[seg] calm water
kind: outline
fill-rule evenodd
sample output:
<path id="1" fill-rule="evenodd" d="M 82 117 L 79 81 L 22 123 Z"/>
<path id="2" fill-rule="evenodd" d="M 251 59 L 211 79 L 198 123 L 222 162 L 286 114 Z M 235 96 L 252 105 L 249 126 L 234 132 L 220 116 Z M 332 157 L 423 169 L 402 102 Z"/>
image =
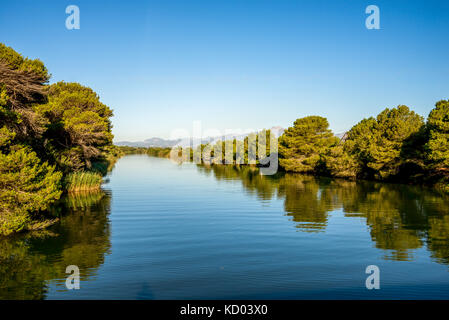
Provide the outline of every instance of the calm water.
<path id="1" fill-rule="evenodd" d="M 203 167 L 192 164 L 177 165 L 168 160 L 141 156 L 130 156 L 120 159 L 104 187 L 104 192 L 72 196 L 53 209 L 62 216 L 61 222 L 48 230 L 6 239 L 0 239 L 0 299 L 223 299 L 283 299 L 438 298 L 449 299 L 449 199 L 422 188 L 366 182 L 357 183 L 289 174 L 276 177 L 262 177 L 255 168 L 225 166 Z M 68 291 L 65 286 L 65 267 L 76 264 L 81 269 L 81 289 Z M 365 289 L 365 267 L 376 264 L 381 270 L 381 290 Z"/>

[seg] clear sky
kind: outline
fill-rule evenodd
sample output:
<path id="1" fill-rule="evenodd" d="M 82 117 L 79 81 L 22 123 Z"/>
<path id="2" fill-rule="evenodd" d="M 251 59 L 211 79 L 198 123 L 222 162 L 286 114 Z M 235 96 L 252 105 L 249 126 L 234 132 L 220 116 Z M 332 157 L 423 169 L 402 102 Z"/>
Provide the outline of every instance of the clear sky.
<path id="1" fill-rule="evenodd" d="M 191 130 L 193 121 L 200 120 L 203 128 L 232 129 L 267 128 L 278 125 L 288 128 L 296 118 L 308 115 L 327 116 L 333 130 L 338 133 L 348 129 L 364 117 L 375 115 L 385 108 L 405 104 L 426 117 L 436 101 L 449 98 L 449 1 L 312 0 L 308 1 L 260 0 L 231 0 L 97 1 L 93 0 L 49 1 L 2 1 L 0 8 L 0 41 L 26 56 L 41 59 L 53 75 L 51 81 L 75 81 L 93 88 L 114 111 L 113 119 L 115 140 L 140 140 L 155 136 L 168 138 L 175 127 Z M 376 4 L 380 9 L 380 30 L 368 30 L 365 26 L 365 7 Z M 80 8 L 81 30 L 67 30 L 65 8 L 72 3 Z"/>

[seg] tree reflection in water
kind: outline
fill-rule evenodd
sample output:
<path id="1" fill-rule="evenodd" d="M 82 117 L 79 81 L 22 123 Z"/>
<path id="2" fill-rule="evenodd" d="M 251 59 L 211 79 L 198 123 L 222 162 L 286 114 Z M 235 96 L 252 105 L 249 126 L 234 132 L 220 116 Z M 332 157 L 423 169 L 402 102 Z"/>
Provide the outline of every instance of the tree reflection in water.
<path id="1" fill-rule="evenodd" d="M 385 250 L 384 259 L 404 261 L 413 259 L 413 250 L 426 246 L 433 259 L 439 263 L 449 264 L 449 198 L 434 191 L 422 187 L 362 181 L 355 182 L 303 175 L 286 173 L 273 176 L 264 176 L 260 175 L 257 168 L 248 166 L 230 166 L 218 165 L 210 166 L 198 165 L 199 172 L 209 175 L 212 173 L 217 180 L 230 181 L 240 180 L 245 190 L 261 200 L 269 200 L 276 197 L 284 200 L 284 209 L 287 215 L 291 217 L 300 231 L 307 232 L 325 232 L 328 222 L 328 214 L 341 209 L 346 217 L 360 217 L 364 218 L 369 229 L 372 240 L 377 248 Z"/>
<path id="2" fill-rule="evenodd" d="M 213 176 L 218 180 L 240 182 L 247 193 L 264 202 L 276 199 L 283 201 L 285 214 L 291 218 L 300 232 L 317 233 L 325 233 L 332 213 L 336 211 L 342 212 L 346 219 L 362 218 L 366 223 L 372 240 L 377 248 L 385 253 L 384 258 L 392 260 L 413 260 L 414 249 L 423 248 L 430 252 L 432 259 L 442 264 L 449 265 L 449 198 L 430 190 L 417 187 L 361 181 L 355 182 L 294 174 L 279 174 L 275 176 L 261 176 L 257 168 L 248 166 L 229 166 L 215 165 L 197 167 L 202 174 Z M 79 265 L 82 281 L 88 281 L 94 277 L 111 248 L 109 219 L 111 194 L 103 191 L 98 193 L 68 195 L 54 210 L 54 214 L 60 216 L 60 222 L 46 230 L 0 239 L 0 299 L 45 299 L 50 284 L 55 285 L 58 290 L 65 290 L 65 268 L 69 265 Z"/>
<path id="3" fill-rule="evenodd" d="M 17 236 L 0 239 L 0 299 L 41 299 L 45 298 L 50 279 L 54 281 L 60 290 L 66 290 L 65 281 L 67 275 L 64 271 L 68 265 L 77 265 L 80 269 L 81 280 L 87 280 L 94 275 L 98 267 L 103 264 L 105 255 L 109 253 L 110 247 L 110 227 L 108 218 L 111 197 L 109 193 L 102 191 L 94 193 L 78 193 L 67 196 L 54 208 L 53 214 L 60 216 L 60 222 L 45 231 L 37 231 Z"/>

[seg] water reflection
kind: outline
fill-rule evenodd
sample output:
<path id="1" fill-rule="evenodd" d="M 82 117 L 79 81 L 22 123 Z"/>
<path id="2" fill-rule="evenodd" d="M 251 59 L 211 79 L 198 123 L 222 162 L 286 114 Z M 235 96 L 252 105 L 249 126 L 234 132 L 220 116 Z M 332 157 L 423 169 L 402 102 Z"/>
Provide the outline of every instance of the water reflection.
<path id="1" fill-rule="evenodd" d="M 284 200 L 284 210 L 296 223 L 298 230 L 305 232 L 325 232 L 328 225 L 329 213 L 341 210 L 347 218 L 359 217 L 364 219 L 369 230 L 372 240 L 377 248 L 384 250 L 384 259 L 404 261 L 413 260 L 413 250 L 420 248 L 426 248 L 430 251 L 432 259 L 442 264 L 449 264 L 449 198 L 431 190 L 419 187 L 371 182 L 366 181 L 354 182 L 294 174 L 279 174 L 275 176 L 261 176 L 256 168 L 245 166 L 216 166 L 198 166 L 198 171 L 207 175 L 213 174 L 217 180 L 230 181 L 240 180 L 246 191 L 261 200 L 269 200 L 276 197 Z"/>
<path id="2" fill-rule="evenodd" d="M 68 265 L 76 265 L 80 268 L 81 280 L 87 280 L 94 275 L 98 267 L 103 264 L 105 255 L 109 253 L 110 247 L 110 227 L 108 217 L 110 210 L 111 197 L 109 193 L 103 191 L 94 193 L 79 193 L 65 197 L 54 209 L 54 214 L 60 215 L 60 222 L 49 229 L 44 231 L 38 231 L 22 235 L 0 239 L 0 299 L 45 299 L 50 279 L 54 281 L 59 290 L 66 290 L 65 285 L 66 274 L 65 270 Z"/>

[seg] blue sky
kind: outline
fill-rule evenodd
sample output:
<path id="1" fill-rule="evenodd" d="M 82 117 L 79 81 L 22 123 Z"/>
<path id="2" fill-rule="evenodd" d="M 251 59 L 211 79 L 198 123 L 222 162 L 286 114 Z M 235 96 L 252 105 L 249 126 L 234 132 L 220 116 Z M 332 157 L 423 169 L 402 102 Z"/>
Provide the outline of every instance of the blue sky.
<path id="1" fill-rule="evenodd" d="M 329 1 L 240 0 L 192 1 L 188 0 L 142 1 L 27 1 L 17 0 L 2 3 L 0 11 L 0 41 L 31 58 L 40 58 L 53 75 L 51 81 L 75 81 L 93 88 L 114 111 L 113 119 L 115 140 L 140 140 L 156 136 L 168 138 L 173 129 L 180 128 L 191 130 L 193 121 L 201 120 L 203 129 L 255 129 L 279 125 L 287 128 L 297 118 L 309 115 L 327 116 L 332 130 L 338 133 L 348 129 L 364 117 L 375 115 L 385 108 L 405 104 L 426 117 L 436 101 L 449 98 L 449 1 L 377 1 L 339 0 Z M 380 8 L 380 30 L 368 30 L 365 26 L 365 8 L 372 3 Z M 81 30 L 67 30 L 65 8 L 73 3 L 80 8 Z"/>

